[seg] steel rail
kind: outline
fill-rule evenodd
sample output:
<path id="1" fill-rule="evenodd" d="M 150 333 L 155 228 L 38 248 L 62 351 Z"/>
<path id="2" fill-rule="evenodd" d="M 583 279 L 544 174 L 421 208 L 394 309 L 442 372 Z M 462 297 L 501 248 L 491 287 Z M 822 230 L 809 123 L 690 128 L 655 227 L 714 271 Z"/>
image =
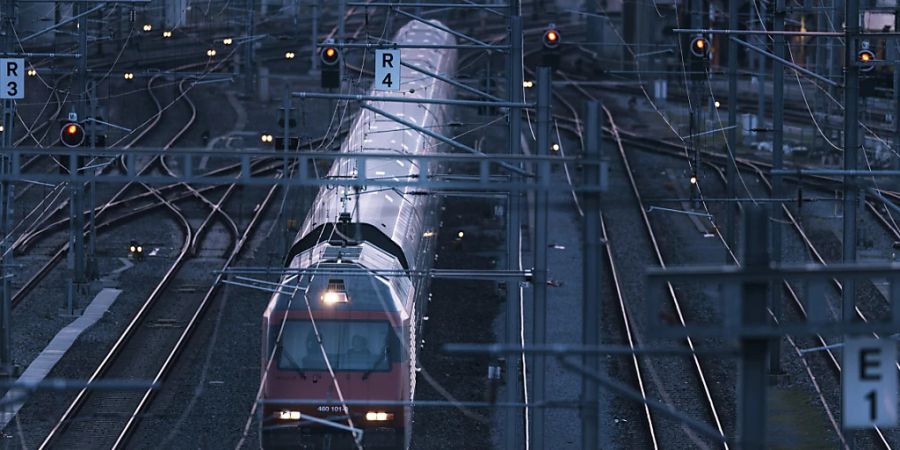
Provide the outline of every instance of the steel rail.
<path id="1" fill-rule="evenodd" d="M 203 315 L 209 307 L 222 284 L 223 272 L 219 272 L 216 276 L 215 280 L 204 296 L 200 304 L 187 324 L 175 345 L 154 377 L 154 385 L 162 382 L 169 373 L 178 357 L 187 346 L 189 340 L 198 327 Z M 255 228 L 268 208 L 279 186 L 274 184 L 270 189 L 245 230 L 235 244 L 221 270 L 227 270 L 237 259 Z M 154 389 L 146 389 L 139 403 L 131 413 L 128 420 L 116 439 L 113 449 L 124 448 L 128 439 L 136 427 L 142 413 L 150 404 L 155 393 Z M 275 177 L 280 177 L 284 174 L 279 174 Z"/>
<path id="2" fill-rule="evenodd" d="M 823 404 L 835 430 L 840 440 L 846 444 L 843 434 L 836 422 L 832 411 L 810 369 L 806 363 L 803 355 L 792 338 L 787 337 L 798 356 L 800 356 L 806 368 Z M 654 147 L 644 143 L 645 139 L 640 139 L 638 145 L 651 152 L 662 153 L 681 158 L 685 158 L 681 147 L 676 144 L 658 139 Z M 820 262 L 824 264 L 824 260 L 801 227 L 796 219 L 786 206 L 782 205 L 795 230 L 801 237 L 807 247 Z M 784 288 L 802 315 L 806 317 L 807 313 L 805 307 L 794 289 L 787 281 L 783 281 Z M 761 168 L 755 166 L 755 162 L 739 158 L 735 158 L 739 165 L 755 172 L 771 190 L 769 182 Z M 840 374 L 841 365 L 831 348 L 824 348 L 833 368 Z M 880 429 L 876 429 L 876 433 L 884 448 L 891 448 L 884 435 Z M 707 159 L 703 163 L 715 169 L 724 183 L 724 175 L 719 167 Z M 828 343 L 821 334 L 815 337 L 823 347 L 827 347 Z M 707 156 L 712 156 L 722 160 L 721 164 L 724 164 L 725 155 L 708 153 Z M 680 150 L 667 151 L 660 148 L 658 144 L 663 144 Z M 857 315 L 865 321 L 866 319 L 857 306 Z M 839 282 L 834 279 L 835 287 L 839 289 Z M 900 362 L 897 369 L 900 370 Z"/>
<path id="3" fill-rule="evenodd" d="M 176 275 L 181 267 L 187 260 L 193 235 L 193 230 L 189 221 L 180 210 L 153 190 L 158 199 L 167 206 L 181 224 L 184 230 L 184 241 L 180 252 L 176 259 L 163 277 L 137 312 L 108 352 L 89 378 L 88 384 L 102 376 L 110 367 L 127 343 L 136 332 L 148 312 L 157 301 Z M 46 449 L 55 441 L 65 434 L 66 430 L 92 393 L 85 386 L 76 396 L 58 420 L 40 445 L 39 449 Z M 170 147 L 194 121 L 193 115 L 173 138 L 168 142 L 165 148 Z M 159 110 L 153 123 L 154 127 L 160 120 L 163 112 L 161 104 L 157 103 Z M 158 76 L 150 79 L 148 83 L 148 91 L 153 99 L 152 88 L 153 82 Z M 148 126 L 130 145 L 142 138 L 150 130 Z M 115 199 L 132 184 L 129 183 L 116 194 Z M 152 160 L 140 170 L 146 170 L 153 165 Z M 101 212 L 107 211 L 104 207 Z"/>
<path id="4" fill-rule="evenodd" d="M 637 343 L 639 346 L 641 340 L 636 329 L 632 330 L 631 320 L 626 303 L 623 296 L 617 268 L 613 255 L 612 244 L 608 236 L 604 218 L 600 213 L 600 225 L 602 234 L 601 239 L 607 242 L 605 244 L 608 266 L 608 270 L 611 276 L 616 297 L 618 303 L 629 348 L 634 352 Z M 631 358 L 641 397 L 646 400 L 648 398 L 644 383 L 641 368 L 641 364 L 637 353 L 632 353 Z M 654 449 L 659 449 L 659 444 L 657 438 L 650 408 L 645 401 L 643 407 L 652 444 Z"/>
<path id="5" fill-rule="evenodd" d="M 605 105 L 601 107 L 607 116 L 613 136 L 617 141 L 620 155 L 625 166 L 627 175 L 636 199 L 639 205 L 642 218 L 651 243 L 658 262 L 664 268 L 665 262 L 645 208 L 629 163 L 611 111 Z M 692 362 L 699 378 L 706 402 L 716 427 L 724 438 L 725 435 L 716 405 L 714 400 L 701 363 L 697 354 L 692 353 Z M 686 324 L 680 303 L 672 285 L 668 283 L 668 292 L 682 327 Z M 581 135 L 581 128 L 577 110 L 560 93 L 555 93 L 555 97 L 568 108 L 574 118 L 579 136 Z M 684 339 L 691 350 L 696 350 L 693 341 L 689 336 Z M 592 97 L 583 87 L 576 85 L 570 85 L 583 94 Z M 729 448 L 727 443 L 722 443 L 725 448 Z M 561 73 L 564 79 L 566 74 Z M 662 390 L 661 386 L 657 387 Z"/>

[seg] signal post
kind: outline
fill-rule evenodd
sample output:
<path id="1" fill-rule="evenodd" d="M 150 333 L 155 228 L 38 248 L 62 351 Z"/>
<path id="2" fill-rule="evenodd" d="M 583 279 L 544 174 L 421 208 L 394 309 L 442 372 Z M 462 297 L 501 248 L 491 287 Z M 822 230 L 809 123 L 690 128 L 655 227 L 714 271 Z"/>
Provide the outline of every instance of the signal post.
<path id="1" fill-rule="evenodd" d="M 67 280 L 66 295 L 66 303 L 62 314 L 71 316 L 76 315 L 79 301 L 86 288 L 86 282 L 84 262 L 84 242 L 83 201 L 82 182 L 70 182 L 68 187 L 70 191 L 70 235 L 67 256 L 68 268 L 71 272 L 71 277 Z M 66 147 L 75 148 L 82 146 L 85 140 L 86 135 L 83 125 L 79 123 L 77 114 L 70 113 L 67 121 L 60 130 L 60 140 Z M 68 171 L 72 174 L 78 174 L 81 158 L 76 154 L 71 154 L 68 163 Z"/>

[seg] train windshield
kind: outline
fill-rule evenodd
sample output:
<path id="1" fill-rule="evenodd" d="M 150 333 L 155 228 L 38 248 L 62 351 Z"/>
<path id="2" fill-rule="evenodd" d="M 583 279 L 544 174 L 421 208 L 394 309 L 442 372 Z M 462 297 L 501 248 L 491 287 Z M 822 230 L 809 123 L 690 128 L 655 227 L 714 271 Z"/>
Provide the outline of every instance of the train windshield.
<path id="1" fill-rule="evenodd" d="M 315 328 L 310 320 L 289 320 L 285 325 L 279 358 L 279 368 L 284 370 L 319 371 L 329 370 L 325 358 L 316 338 L 316 328 L 327 356 L 327 362 L 334 371 L 389 371 L 391 362 L 390 347 L 392 329 L 387 321 L 316 321 Z"/>

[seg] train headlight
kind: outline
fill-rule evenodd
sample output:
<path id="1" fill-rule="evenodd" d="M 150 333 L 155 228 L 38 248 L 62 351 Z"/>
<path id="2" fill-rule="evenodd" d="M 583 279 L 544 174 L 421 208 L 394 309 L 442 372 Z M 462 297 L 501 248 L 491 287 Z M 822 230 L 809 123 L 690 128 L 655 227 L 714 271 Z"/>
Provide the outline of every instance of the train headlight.
<path id="1" fill-rule="evenodd" d="M 386 421 L 393 420 L 395 414 L 391 413 L 383 412 L 370 411 L 366 413 L 366 420 L 372 422 L 381 422 Z"/>
<path id="2" fill-rule="evenodd" d="M 338 303 L 347 303 L 349 300 L 345 292 L 327 291 L 322 295 L 322 300 L 325 304 L 332 305 Z"/>
<path id="3" fill-rule="evenodd" d="M 343 279 L 329 279 L 327 287 L 321 297 L 322 302 L 328 305 L 334 305 L 338 303 L 348 303 L 350 301 Z"/>
<path id="4" fill-rule="evenodd" d="M 282 420 L 299 420 L 301 417 L 301 413 L 298 411 L 294 411 L 284 410 L 277 413 L 279 418 Z"/>

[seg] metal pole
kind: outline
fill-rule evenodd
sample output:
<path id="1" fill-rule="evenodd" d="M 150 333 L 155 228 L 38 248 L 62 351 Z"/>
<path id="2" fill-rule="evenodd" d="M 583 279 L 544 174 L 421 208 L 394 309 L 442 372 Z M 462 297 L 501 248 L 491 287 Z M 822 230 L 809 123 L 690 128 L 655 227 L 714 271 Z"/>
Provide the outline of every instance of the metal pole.
<path id="1" fill-rule="evenodd" d="M 596 0 L 586 0 L 584 3 L 584 9 L 587 14 L 585 14 L 586 34 L 588 43 L 595 44 L 602 42 L 601 23 L 602 18 L 597 13 L 597 7 Z"/>
<path id="2" fill-rule="evenodd" d="M 766 405 L 767 401 L 766 358 L 768 340 L 764 338 L 745 338 L 740 339 L 741 355 L 738 378 L 738 435 L 742 450 L 761 450 L 765 448 L 766 436 Z M 769 261 L 767 236 L 768 230 L 768 214 L 763 207 L 751 205 L 747 207 L 743 230 L 744 236 L 744 249 L 743 253 L 745 270 L 763 270 L 769 267 Z M 767 283 L 763 282 L 744 283 L 742 288 L 741 303 L 741 322 L 743 326 L 761 326 L 767 324 L 766 297 Z"/>
<path id="3" fill-rule="evenodd" d="M 346 0 L 338 0 L 338 30 L 337 41 L 340 45 L 345 43 L 345 30 Z M 339 78 L 341 89 L 343 86 L 345 71 L 345 64 L 342 62 L 338 64 L 339 68 Z M 341 51 L 346 51 L 343 47 Z"/>
<path id="4" fill-rule="evenodd" d="M 892 52 L 892 57 L 895 61 L 893 79 L 893 100 L 894 106 L 893 119 L 895 131 L 893 146 L 895 150 L 900 149 L 900 43 L 896 40 L 891 40 Z M 900 30 L 900 2 L 898 2 L 895 12 L 894 31 Z M 894 157 L 895 162 L 894 167 L 900 169 L 900 157 Z"/>
<path id="5" fill-rule="evenodd" d="M 784 65 L 777 60 L 773 60 L 773 102 L 772 106 L 773 120 L 773 138 L 772 169 L 777 170 L 783 168 L 783 137 L 784 103 Z M 777 263 L 781 261 L 782 243 L 781 223 L 783 216 L 783 209 L 781 203 L 772 203 L 770 214 L 773 219 L 771 223 L 771 257 L 773 262 Z M 773 338 L 771 344 L 770 363 L 770 374 L 780 374 L 781 338 Z M 776 0 L 773 18 L 773 30 L 778 31 L 783 31 L 785 22 L 785 9 L 784 0 Z M 769 304 L 776 319 L 781 320 L 782 308 L 781 289 L 769 289 Z M 774 38 L 774 54 L 778 57 L 783 59 L 785 55 L 785 40 L 783 35 L 777 34 Z M 782 176 L 778 174 L 772 174 L 772 198 L 782 198 Z"/>
<path id="6" fill-rule="evenodd" d="M 856 170 L 858 166 L 858 115 L 859 69 L 855 63 L 857 51 L 857 35 L 859 31 L 859 21 L 858 0 L 847 0 L 845 8 L 846 25 L 845 42 L 845 95 L 844 102 L 845 106 L 844 129 L 844 170 Z M 844 176 L 844 187 L 843 246 L 843 263 L 854 263 L 856 259 L 856 229 L 858 190 L 853 177 Z M 842 308 L 844 321 L 851 321 L 853 317 L 855 308 L 855 279 L 845 279 L 843 286 Z"/>
<path id="7" fill-rule="evenodd" d="M 533 334 L 534 345 L 546 345 L 547 252 L 547 233 L 549 197 L 547 191 L 542 189 L 535 193 L 534 261 Z M 550 125 L 551 75 L 549 67 L 539 67 L 537 71 L 538 94 L 537 105 L 537 147 L 536 154 L 540 156 L 549 156 L 550 136 Z M 545 356 L 536 354 L 533 359 L 533 397 L 536 404 L 545 401 Z M 532 433 L 535 448 L 544 448 L 544 408 L 533 410 Z M 537 168 L 537 183 L 543 187 L 550 184 L 550 165 L 543 161 Z"/>
<path id="8" fill-rule="evenodd" d="M 243 63 L 245 72 L 245 93 L 249 96 L 253 96 L 254 86 L 254 53 L 255 39 L 252 38 L 255 36 L 255 0 L 246 0 L 248 20 L 247 28 L 247 34 L 248 40 L 244 44 L 244 59 Z"/>
<path id="9" fill-rule="evenodd" d="M 759 54 L 758 57 L 758 76 L 757 74 L 758 88 L 757 117 L 757 124 L 758 128 L 764 128 L 763 124 L 763 120 L 765 116 L 766 102 L 765 86 L 766 60 L 765 55 Z M 758 20 L 764 21 L 767 13 L 765 2 L 755 2 L 759 10 L 759 17 L 757 17 L 758 25 L 761 31 L 765 28 L 765 23 Z M 762 49 L 767 47 L 767 37 L 760 34 L 758 43 Z"/>
<path id="10" fill-rule="evenodd" d="M 95 221 L 94 207 L 96 199 L 96 182 L 92 179 L 88 184 L 88 194 L 89 198 L 88 205 L 88 241 L 87 264 L 87 278 L 93 280 L 99 278 L 99 272 L 95 255 L 96 246 L 95 239 L 96 228 Z M 96 92 L 96 84 L 91 80 L 89 92 L 90 118 L 95 119 L 97 115 L 96 112 L 97 101 Z M 89 140 L 91 149 L 96 148 L 96 129 L 100 124 L 92 119 L 90 126 L 90 130 Z"/>
<path id="11" fill-rule="evenodd" d="M 11 377 L 13 370 L 13 361 L 11 353 L 11 299 L 12 295 L 10 279 L 6 276 L 10 271 L 13 263 L 10 249 L 11 237 L 10 225 L 14 199 L 12 183 L 5 181 L 0 185 L 0 233 L 2 237 L 0 244 L 0 253 L 2 253 L 2 271 L 0 271 L 0 285 L 2 285 L 2 305 L 0 305 L 0 373 Z M 4 130 L 0 133 L 0 140 L 5 148 L 11 148 L 15 115 L 15 104 L 13 100 L 2 101 Z M 12 33 L 15 17 L 0 11 L 3 35 L 3 49 L 9 51 L 13 50 L 12 39 Z M 11 155 L 0 155 L 0 170 L 6 174 L 11 172 Z M 15 11 L 15 0 L 5 0 L 1 3 L 5 11 Z"/>
<path id="12" fill-rule="evenodd" d="M 706 71 L 708 61 L 697 62 L 693 57 L 691 67 L 694 73 L 690 77 L 690 91 L 687 95 L 691 96 L 689 116 L 690 116 L 689 128 L 692 136 L 690 141 L 692 150 L 695 152 L 695 162 L 693 170 L 699 184 L 701 170 L 700 159 L 700 142 L 693 135 L 702 131 L 702 114 L 703 108 L 701 104 L 701 93 L 704 92 L 701 85 L 701 77 L 705 82 L 705 77 L 697 75 L 696 72 Z M 688 3 L 690 8 L 690 22 L 692 27 L 699 28 L 703 26 L 703 0 L 693 0 Z M 692 196 L 699 191 L 692 185 Z M 699 208 L 698 202 L 694 202 L 693 208 Z"/>
<path id="13" fill-rule="evenodd" d="M 284 153 L 282 160 L 282 178 L 289 178 L 289 160 L 288 156 L 290 151 L 289 140 L 291 114 L 293 110 L 290 90 L 287 85 L 283 94 L 282 108 L 281 106 L 283 123 L 282 134 L 282 149 Z M 283 241 L 283 248 L 286 253 L 291 247 L 290 237 L 290 231 L 285 221 L 282 235 Z M 283 188 L 283 199 L 286 203 L 289 189 Z M 300 204 L 303 207 L 302 198 Z"/>
<path id="14" fill-rule="evenodd" d="M 859 0 L 846 0 L 845 7 L 845 74 L 844 103 L 845 107 L 844 126 L 844 170 L 856 170 L 858 165 L 857 151 L 858 147 L 858 114 L 859 70 L 856 64 L 859 26 Z M 855 179 L 847 174 L 843 179 L 844 184 L 843 215 L 843 242 L 842 263 L 851 264 L 856 262 L 856 243 L 857 233 L 856 229 L 858 193 Z M 843 279 L 842 302 L 842 321 L 847 322 L 853 321 L 855 310 L 856 280 L 850 277 Z M 849 447 L 854 448 L 853 435 L 847 435 Z"/>
<path id="15" fill-rule="evenodd" d="M 729 38 L 727 47 L 728 55 L 728 119 L 727 144 L 731 157 L 726 163 L 726 196 L 730 198 L 735 197 L 736 189 L 736 163 L 731 160 L 737 157 L 737 103 L 738 99 L 737 90 L 737 54 L 738 48 L 736 42 Z M 736 204 L 726 204 L 726 230 L 725 239 L 729 248 L 733 249 L 735 245 L 736 225 Z M 738 0 L 729 0 L 729 29 L 738 29 Z M 724 255 L 726 262 L 730 260 L 727 248 Z"/>
<path id="16" fill-rule="evenodd" d="M 318 69 L 319 59 L 317 46 L 319 38 L 319 12 L 320 14 L 319 0 L 312 0 L 312 13 L 311 36 L 310 73 L 314 73 Z"/>
<path id="17" fill-rule="evenodd" d="M 84 194 L 81 183 L 71 181 L 69 185 L 70 197 L 70 234 L 68 254 L 68 258 L 72 272 L 70 281 L 71 285 L 67 293 L 66 315 L 74 315 L 85 287 L 85 273 L 83 200 Z M 86 15 L 81 14 L 78 19 L 79 57 L 77 63 L 77 84 L 76 113 L 80 121 L 85 119 L 85 103 L 87 95 L 87 24 Z M 74 155 L 70 157 L 69 166 L 70 170 L 77 174 L 80 164 L 78 156 Z M 73 3 L 73 12 L 78 14 L 85 5 Z"/>
<path id="18" fill-rule="evenodd" d="M 510 40 L 511 50 L 508 55 L 507 95 L 510 103 L 520 103 L 522 99 L 522 70 L 521 66 L 522 42 L 522 24 L 518 9 L 517 1 L 512 1 L 510 8 Z M 507 270 L 519 270 L 520 197 L 521 193 L 509 192 L 509 198 L 507 225 Z M 519 344 L 519 314 L 520 294 L 517 283 L 507 281 L 505 339 L 508 345 Z M 519 434 L 522 417 L 515 409 L 509 408 L 505 415 L 504 449 L 517 450 L 521 448 Z M 519 377 L 519 355 L 510 355 L 506 360 L 506 402 L 516 402 L 520 400 Z M 509 155 L 521 155 L 521 108 L 509 108 Z M 522 179 L 513 173 L 513 183 Z"/>
<path id="19" fill-rule="evenodd" d="M 602 320 L 601 313 L 600 281 L 602 277 L 602 257 L 603 249 L 599 237 L 601 232 L 600 225 L 600 195 L 595 192 L 584 192 L 584 243 L 582 326 L 582 344 L 589 347 L 599 346 L 601 341 L 600 333 Z M 595 381 L 582 377 L 582 399 L 583 405 L 581 417 L 582 435 L 582 450 L 599 449 L 599 402 L 598 387 Z M 587 101 L 585 155 L 588 160 L 600 160 L 600 141 L 602 137 L 602 122 L 599 101 Z M 584 182 L 588 185 L 600 185 L 600 165 L 586 165 L 584 172 Z M 600 372 L 598 355 L 584 355 L 583 364 L 588 370 Z"/>
<path id="20" fill-rule="evenodd" d="M 827 70 L 827 47 L 829 43 L 827 38 L 817 37 L 815 40 L 815 69 L 817 73 L 828 75 L 830 79 L 831 74 Z M 816 100 L 816 117 L 824 135 L 828 136 L 829 132 L 827 125 L 827 114 L 828 100 L 821 90 L 816 90 L 815 96 Z M 825 9 L 824 4 L 824 0 L 819 0 L 819 6 L 824 12 L 816 14 L 816 31 L 825 31 L 825 18 L 828 13 Z M 821 151 L 827 148 L 827 143 L 824 138 L 815 133 L 814 146 L 822 154 L 825 154 Z"/>

